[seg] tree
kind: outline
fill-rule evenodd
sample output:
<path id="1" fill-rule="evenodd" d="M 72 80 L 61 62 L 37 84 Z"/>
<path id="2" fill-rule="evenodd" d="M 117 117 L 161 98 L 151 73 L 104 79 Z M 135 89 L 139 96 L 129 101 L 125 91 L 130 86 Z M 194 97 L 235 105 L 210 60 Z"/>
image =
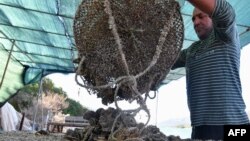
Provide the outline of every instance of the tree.
<path id="1" fill-rule="evenodd" d="M 65 97 L 65 96 L 54 93 L 48 92 L 46 96 L 46 94 L 43 94 L 43 97 L 41 103 L 45 109 L 46 108 L 47 110 L 51 110 L 53 114 L 56 114 L 60 112 L 64 109 L 68 107 L 69 105 L 70 104 L 66 101 L 67 97 Z"/>
<path id="2" fill-rule="evenodd" d="M 67 93 L 60 87 L 56 87 L 51 79 L 47 78 L 43 79 L 43 92 L 44 92 L 46 96 L 44 98 L 46 99 L 50 97 L 50 99 L 51 99 L 62 96 L 65 98 L 60 100 L 63 101 L 65 101 L 69 103 L 69 104 L 68 108 L 64 109 L 63 110 L 63 106 L 61 107 L 63 111 L 64 114 L 78 115 L 82 115 L 86 110 L 88 108 L 83 107 L 80 103 L 75 101 L 72 99 L 67 98 Z M 36 107 L 37 103 L 37 95 L 39 91 L 39 83 L 36 83 L 25 86 L 22 90 L 20 90 L 17 94 L 17 95 L 12 98 L 9 102 L 20 112 L 24 111 L 26 108 L 26 110 L 31 108 L 29 107 Z M 32 111 L 28 111 L 31 112 L 32 114 Z M 52 96 L 55 95 L 57 96 Z"/>
<path id="3" fill-rule="evenodd" d="M 82 106 L 79 102 L 76 102 L 76 101 L 69 98 L 65 100 L 69 103 L 69 104 L 68 108 L 64 109 L 63 112 L 65 114 L 70 114 L 72 116 L 82 116 L 84 112 L 85 113 L 88 109 L 87 108 Z"/>
<path id="4" fill-rule="evenodd" d="M 33 94 L 29 93 L 26 91 L 19 91 L 18 94 L 17 94 L 12 98 L 8 101 L 18 112 L 22 112 L 24 109 L 28 109 L 28 108 L 33 106 L 33 102 L 35 99 L 34 100 L 35 96 Z"/>
<path id="5" fill-rule="evenodd" d="M 37 95 L 39 88 L 39 83 L 35 83 L 27 85 L 17 93 L 26 93 L 31 94 L 35 96 Z"/>
<path id="6" fill-rule="evenodd" d="M 54 92 L 54 88 L 55 88 L 53 81 L 50 79 L 47 78 L 43 79 L 42 85 L 43 85 L 42 89 L 43 87 L 43 91 L 46 95 L 47 94 L 50 92 Z"/>

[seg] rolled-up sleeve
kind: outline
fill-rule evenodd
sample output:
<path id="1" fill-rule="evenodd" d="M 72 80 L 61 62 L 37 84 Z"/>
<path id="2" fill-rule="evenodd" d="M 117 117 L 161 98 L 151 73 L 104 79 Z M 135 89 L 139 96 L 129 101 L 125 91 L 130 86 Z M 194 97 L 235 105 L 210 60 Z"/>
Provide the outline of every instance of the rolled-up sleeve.
<path id="1" fill-rule="evenodd" d="M 216 3 L 214 11 L 212 15 L 212 18 L 214 27 L 216 34 L 218 37 L 219 38 L 225 42 L 229 42 L 234 41 L 237 36 L 236 33 L 237 35 L 236 20 L 235 22 L 236 17 L 235 12 L 231 5 L 225 0 L 216 0 Z"/>

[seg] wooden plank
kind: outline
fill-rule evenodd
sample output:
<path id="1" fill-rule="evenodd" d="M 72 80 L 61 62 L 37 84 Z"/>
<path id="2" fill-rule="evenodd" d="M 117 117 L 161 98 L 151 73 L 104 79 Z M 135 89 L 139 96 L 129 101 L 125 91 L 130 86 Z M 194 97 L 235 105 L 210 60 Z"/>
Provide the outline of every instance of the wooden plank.
<path id="1" fill-rule="evenodd" d="M 47 125 L 47 131 L 50 131 L 50 127 L 52 127 L 52 128 L 51 132 L 55 132 L 55 129 L 57 132 L 61 132 L 63 131 L 63 127 L 85 127 L 89 125 L 89 123 L 70 123 L 66 122 L 66 123 L 53 122 L 49 122 Z"/>
<path id="2" fill-rule="evenodd" d="M 84 120 L 83 116 L 66 116 L 65 118 L 65 122 L 76 122 L 85 123 L 89 121 L 85 119 Z"/>
<path id="3" fill-rule="evenodd" d="M 50 127 L 52 127 L 52 132 L 56 132 L 54 131 L 57 130 L 57 132 L 62 132 L 64 126 L 65 127 L 85 127 L 89 125 L 88 120 L 83 119 L 83 117 L 81 116 L 67 116 L 66 118 L 65 116 L 65 121 L 64 123 L 60 122 L 48 122 L 47 127 L 47 131 L 50 131 Z"/>
<path id="4" fill-rule="evenodd" d="M 84 127 L 89 125 L 89 123 L 69 123 L 67 122 L 63 123 L 53 122 L 49 122 L 48 125 L 55 125 L 62 126 L 75 127 Z"/>

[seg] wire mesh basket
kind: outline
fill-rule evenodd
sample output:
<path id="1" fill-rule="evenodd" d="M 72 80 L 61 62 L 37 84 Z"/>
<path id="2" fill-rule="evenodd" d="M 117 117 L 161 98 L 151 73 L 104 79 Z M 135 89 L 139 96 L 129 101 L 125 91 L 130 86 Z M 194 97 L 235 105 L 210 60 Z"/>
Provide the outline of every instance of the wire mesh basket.
<path id="1" fill-rule="evenodd" d="M 89 92 L 95 94 L 102 99 L 103 104 L 112 103 L 116 97 L 127 100 L 133 99 L 138 93 L 143 94 L 155 89 L 166 76 L 168 74 L 182 47 L 184 30 L 183 21 L 181 16 L 179 4 L 173 0 L 83 0 L 76 13 L 74 21 L 74 33 L 76 45 L 79 53 L 78 56 L 83 61 L 79 64 L 77 74 L 83 77 L 83 84 L 88 87 Z M 98 86 L 103 86 L 108 84 L 112 84 L 104 88 L 98 88 Z M 121 78 L 131 78 L 125 80 Z"/>

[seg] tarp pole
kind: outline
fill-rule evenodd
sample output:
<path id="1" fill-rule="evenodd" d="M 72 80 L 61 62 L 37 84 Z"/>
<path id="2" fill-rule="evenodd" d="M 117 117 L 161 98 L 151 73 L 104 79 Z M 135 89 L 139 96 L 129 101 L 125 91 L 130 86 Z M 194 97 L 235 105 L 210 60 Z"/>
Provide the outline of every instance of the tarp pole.
<path id="1" fill-rule="evenodd" d="M 41 78 L 39 85 L 39 91 L 37 97 L 37 104 L 35 109 L 35 113 L 33 118 L 33 122 L 32 129 L 34 132 L 35 128 L 35 122 L 37 114 L 39 103 L 39 97 L 42 96 L 42 88 L 43 78 Z"/>
<path id="2" fill-rule="evenodd" d="M 1 88 L 3 84 L 3 83 L 7 70 L 10 60 L 12 53 L 15 43 L 15 39 L 13 42 L 12 40 L 12 44 L 11 49 L 8 56 L 7 62 L 5 66 L 5 67 L 1 81 L 0 86 L 0 90 Z"/>

